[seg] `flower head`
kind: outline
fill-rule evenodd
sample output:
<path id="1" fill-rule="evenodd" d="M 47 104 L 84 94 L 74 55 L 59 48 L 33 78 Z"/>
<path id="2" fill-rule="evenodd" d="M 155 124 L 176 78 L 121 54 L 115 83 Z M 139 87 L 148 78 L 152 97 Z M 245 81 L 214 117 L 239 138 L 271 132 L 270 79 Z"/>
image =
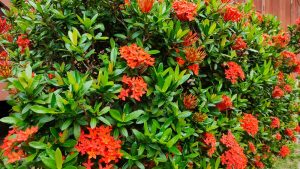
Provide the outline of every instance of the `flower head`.
<path id="1" fill-rule="evenodd" d="M 294 137 L 294 133 L 292 129 L 288 128 L 286 129 L 285 130 L 285 134 L 290 137 Z"/>
<path id="2" fill-rule="evenodd" d="M 223 16 L 224 20 L 227 21 L 237 22 L 240 21 L 240 20 L 242 16 L 241 12 L 236 8 L 228 5 L 226 8 L 225 12 Z"/>
<path id="3" fill-rule="evenodd" d="M 280 128 L 280 119 L 277 117 L 272 117 L 272 121 L 270 126 L 272 126 L 270 127 L 274 129 L 275 128 Z"/>
<path id="4" fill-rule="evenodd" d="M 300 133 L 300 126 L 298 125 L 297 125 L 294 130 L 296 132 Z"/>
<path id="5" fill-rule="evenodd" d="M 291 67 L 292 66 L 293 66 L 297 65 L 299 61 L 295 53 L 287 51 L 283 51 L 282 53 L 281 51 L 281 56 L 282 56 L 286 64 Z"/>
<path id="6" fill-rule="evenodd" d="M 136 44 L 133 44 L 129 46 L 124 46 L 120 48 L 120 50 L 121 58 L 125 59 L 127 61 L 127 65 L 131 68 L 133 69 L 139 67 L 149 66 L 153 66 L 155 62 L 155 59 L 150 57 L 152 56 L 151 55 L 145 52 L 142 48 L 137 46 Z"/>
<path id="7" fill-rule="evenodd" d="M 185 37 L 184 39 L 183 46 L 190 46 L 194 44 L 196 42 L 197 42 L 199 38 L 198 37 L 197 33 L 193 33 L 191 30 Z"/>
<path id="8" fill-rule="evenodd" d="M 191 94 L 185 94 L 183 99 L 183 103 L 185 107 L 186 108 L 191 110 L 196 108 L 198 103 L 197 97 L 195 95 Z"/>
<path id="9" fill-rule="evenodd" d="M 180 57 L 176 57 L 176 62 L 177 62 L 179 66 L 181 66 L 185 64 L 185 60 Z"/>
<path id="10" fill-rule="evenodd" d="M 130 95 L 130 97 L 138 101 L 140 101 L 140 99 L 147 91 L 147 84 L 142 77 L 138 76 L 139 77 L 127 77 L 125 74 L 122 79 L 123 84 L 123 88 L 122 88 L 120 93 L 118 97 L 124 101 L 125 101 L 128 96 Z"/>
<path id="11" fill-rule="evenodd" d="M 12 72 L 12 67 L 11 63 L 8 59 L 7 57 L 5 60 L 0 60 L 0 76 L 6 78 L 11 76 Z"/>
<path id="12" fill-rule="evenodd" d="M 205 50 L 201 47 L 196 48 L 192 47 L 188 47 L 184 49 L 184 50 L 186 56 L 186 60 L 191 63 L 201 63 L 206 56 L 206 54 Z"/>
<path id="13" fill-rule="evenodd" d="M 111 127 L 99 126 L 101 127 L 91 128 L 87 128 L 88 132 L 87 134 L 83 131 L 82 131 L 77 144 L 75 147 L 81 154 L 82 155 L 88 155 L 88 159 L 95 159 L 99 158 L 99 163 L 104 163 L 105 165 L 109 165 L 111 161 L 118 162 L 122 155 L 120 151 L 121 149 L 121 144 L 122 144 L 121 140 L 115 140 L 110 134 L 112 129 Z M 91 167 L 94 165 L 88 160 L 89 161 L 85 164 Z"/>
<path id="14" fill-rule="evenodd" d="M 194 75 L 198 76 L 199 74 L 199 65 L 197 64 L 191 64 L 193 65 L 189 65 L 188 68 L 189 70 L 193 71 Z"/>
<path id="15" fill-rule="evenodd" d="M 243 151 L 243 150 L 235 139 L 231 132 L 229 130 L 227 135 L 223 135 L 220 141 L 229 149 L 221 155 L 221 161 L 222 165 L 226 165 L 226 169 L 244 169 L 247 167 L 247 163 L 248 161 L 246 156 Z"/>
<path id="16" fill-rule="evenodd" d="M 275 36 L 273 36 L 273 43 L 276 44 L 274 45 L 282 48 L 286 47 L 289 42 L 290 38 L 288 34 L 286 33 L 281 33 Z"/>
<path id="17" fill-rule="evenodd" d="M 240 37 L 238 37 L 235 42 L 235 43 L 232 47 L 233 50 L 243 50 L 247 48 L 247 43 Z"/>
<path id="18" fill-rule="evenodd" d="M 7 23 L 6 19 L 4 19 L 0 18 L 0 34 L 4 34 L 8 32 L 11 28 L 11 25 L 7 24 Z"/>
<path id="19" fill-rule="evenodd" d="M 227 69 L 225 71 L 225 78 L 231 81 L 232 85 L 233 84 L 237 83 L 237 81 L 240 77 L 241 80 L 244 80 L 245 79 L 245 75 L 241 67 L 241 66 L 236 63 L 231 61 L 232 62 L 228 62 L 225 64 L 227 67 Z"/>
<path id="20" fill-rule="evenodd" d="M 251 114 L 244 114 L 243 118 L 240 120 L 242 128 L 246 131 L 249 135 L 254 136 L 257 134 L 258 130 L 258 120 Z"/>
<path id="21" fill-rule="evenodd" d="M 275 86 L 275 88 L 274 88 L 272 93 L 272 97 L 277 99 L 282 97 L 283 95 L 284 97 L 284 92 L 279 86 Z"/>
<path id="22" fill-rule="evenodd" d="M 280 141 L 282 137 L 280 133 L 276 133 L 276 134 L 275 136 L 276 140 Z"/>
<path id="23" fill-rule="evenodd" d="M 22 34 L 20 35 L 19 35 L 17 40 L 17 44 L 21 50 L 21 53 L 24 53 L 26 48 L 28 48 L 30 44 L 30 40 L 28 38 L 27 40 L 27 35 Z"/>
<path id="24" fill-rule="evenodd" d="M 248 142 L 250 152 L 251 151 L 254 155 L 256 153 L 256 149 L 255 145 L 251 142 Z"/>
<path id="25" fill-rule="evenodd" d="M 288 92 L 286 93 L 291 93 L 293 89 L 291 86 L 292 85 L 286 84 L 284 87 L 284 91 Z"/>
<path id="26" fill-rule="evenodd" d="M 204 135 L 204 139 L 203 142 L 207 145 L 205 146 L 209 146 L 210 148 L 207 153 L 209 157 L 210 155 L 210 158 L 215 151 L 216 149 L 216 140 L 213 134 L 209 133 L 205 133 Z"/>
<path id="27" fill-rule="evenodd" d="M 222 101 L 215 106 L 220 110 L 218 111 L 224 111 L 229 109 L 233 107 L 233 105 L 230 97 L 229 97 L 225 95 L 222 96 Z"/>
<path id="28" fill-rule="evenodd" d="M 140 10 L 144 13 L 149 13 L 151 10 L 154 3 L 154 0 L 137 0 Z"/>
<path id="29" fill-rule="evenodd" d="M 176 13 L 178 19 L 182 21 L 190 21 L 194 20 L 195 15 L 197 15 L 197 5 L 191 2 L 190 2 L 183 0 L 176 0 L 172 5 L 173 8 Z"/>
<path id="30" fill-rule="evenodd" d="M 290 154 L 290 150 L 288 146 L 284 145 L 283 145 L 280 150 L 279 155 L 284 158 L 285 157 L 289 155 Z"/>

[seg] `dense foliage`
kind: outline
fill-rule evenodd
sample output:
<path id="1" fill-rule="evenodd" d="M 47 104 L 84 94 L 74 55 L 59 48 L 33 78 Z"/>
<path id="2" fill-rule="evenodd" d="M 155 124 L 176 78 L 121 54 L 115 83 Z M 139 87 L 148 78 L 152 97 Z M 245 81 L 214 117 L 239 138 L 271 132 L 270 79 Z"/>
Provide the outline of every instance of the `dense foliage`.
<path id="1" fill-rule="evenodd" d="M 297 82 L 300 62 L 296 55 L 299 42 L 291 41 L 288 33 L 280 29 L 278 20 L 270 15 L 263 16 L 254 10 L 252 2 L 244 4 L 237 4 L 227 0 L 60 0 L 35 0 L 21 1 L 13 0 L 14 7 L 4 12 L 6 17 L 0 19 L 0 44 L 3 49 L 1 53 L 0 74 L 7 83 L 11 94 L 9 102 L 12 106 L 12 111 L 9 116 L 0 120 L 11 125 L 11 129 L 1 145 L 1 168 L 15 169 L 40 168 L 60 169 L 93 168 L 105 169 L 118 168 L 173 168 L 177 169 L 190 168 L 225 168 L 230 169 L 259 168 L 270 168 L 275 158 L 283 158 L 290 154 L 289 145 L 296 140 L 295 134 L 300 131 L 298 124 L 299 100 L 299 90 Z"/>

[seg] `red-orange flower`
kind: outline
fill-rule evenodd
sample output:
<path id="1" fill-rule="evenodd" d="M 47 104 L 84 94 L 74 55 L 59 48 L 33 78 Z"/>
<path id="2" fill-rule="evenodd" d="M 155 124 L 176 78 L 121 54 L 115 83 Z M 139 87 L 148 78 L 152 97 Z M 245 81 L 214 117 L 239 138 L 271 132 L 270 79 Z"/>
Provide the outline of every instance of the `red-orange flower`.
<path id="1" fill-rule="evenodd" d="M 294 130 L 296 132 L 300 133 L 300 126 L 298 125 L 297 125 Z"/>
<path id="2" fill-rule="evenodd" d="M 199 74 L 199 65 L 197 64 L 192 64 L 194 65 L 189 65 L 188 68 L 189 70 L 193 71 L 194 75 L 198 76 Z"/>
<path id="3" fill-rule="evenodd" d="M 5 34 L 6 33 L 11 29 L 11 25 L 7 24 L 6 19 L 4 19 L 0 18 L 0 34 Z"/>
<path id="4" fill-rule="evenodd" d="M 31 40 L 27 39 L 27 35 L 22 34 L 20 35 L 19 35 L 17 40 L 17 44 L 21 50 L 21 53 L 24 53 L 26 48 L 28 48 L 30 43 L 30 41 Z"/>
<path id="5" fill-rule="evenodd" d="M 284 92 L 279 86 L 275 86 L 275 88 L 274 88 L 272 93 L 272 97 L 277 99 L 282 97 L 283 95 L 284 97 Z"/>
<path id="6" fill-rule="evenodd" d="M 27 128 L 25 131 L 19 130 L 15 128 L 9 131 L 8 135 L 4 138 L 3 143 L 0 147 L 3 151 L 3 156 L 7 158 L 8 159 L 8 163 L 13 163 L 20 160 L 25 157 L 25 154 L 19 145 L 25 142 L 38 131 L 38 127 L 30 127 L 32 128 Z"/>
<path id="7" fill-rule="evenodd" d="M 285 134 L 290 137 L 294 137 L 294 133 L 292 129 L 287 128 L 286 130 L 285 128 Z"/>
<path id="8" fill-rule="evenodd" d="M 186 60 L 191 63 L 201 63 L 206 56 L 206 54 L 205 50 L 201 47 L 196 48 L 192 47 L 188 47 L 184 49 L 184 50 L 186 56 Z"/>
<path id="9" fill-rule="evenodd" d="M 246 114 L 246 112 L 241 120 L 240 120 L 242 128 L 246 131 L 249 135 L 254 136 L 257 134 L 258 130 L 258 122 L 257 118 L 256 118 L 251 114 Z"/>
<path id="10" fill-rule="evenodd" d="M 111 162 L 118 162 L 122 155 L 120 151 L 121 149 L 121 144 L 122 144 L 121 140 L 115 140 L 113 136 L 110 135 L 112 129 L 110 126 L 106 127 L 105 126 L 101 126 L 91 129 L 93 128 L 88 128 L 86 129 L 90 132 L 86 133 L 82 131 L 77 144 L 75 147 L 81 154 L 82 155 L 88 155 L 88 159 L 95 159 L 99 159 L 100 166 L 102 162 L 106 165 L 110 165 Z M 93 166 L 92 161 L 88 160 L 86 164 L 84 165 L 91 167 Z"/>
<path id="11" fill-rule="evenodd" d="M 290 154 L 290 150 L 288 146 L 284 145 L 283 145 L 280 150 L 279 155 L 284 158 L 285 157 L 289 155 Z"/>
<path id="12" fill-rule="evenodd" d="M 270 126 L 272 126 L 270 127 L 274 129 L 275 128 L 280 128 L 280 119 L 277 117 L 272 117 L 272 121 Z"/>
<path id="13" fill-rule="evenodd" d="M 260 160 L 260 156 L 256 156 L 254 162 L 254 164 L 257 168 L 262 169 L 265 167 L 264 162 L 263 164 Z"/>
<path id="14" fill-rule="evenodd" d="M 276 133 L 276 134 L 275 136 L 276 140 L 280 141 L 282 137 L 280 133 Z"/>
<path id="15" fill-rule="evenodd" d="M 191 2 L 190 2 L 183 0 L 176 0 L 172 5 L 173 8 L 176 13 L 178 19 L 182 21 L 190 21 L 194 20 L 194 18 L 197 14 L 197 5 Z"/>
<path id="16" fill-rule="evenodd" d="M 287 51 L 283 51 L 282 53 L 281 51 L 281 56 L 282 56 L 285 62 L 288 66 L 294 66 L 298 64 L 299 62 L 298 58 L 297 58 L 296 54 L 295 54 L 292 52 Z"/>
<path id="17" fill-rule="evenodd" d="M 245 79 L 245 75 L 241 67 L 236 63 L 231 61 L 224 64 L 228 67 L 227 68 L 225 71 L 225 78 L 231 81 L 232 85 L 233 84 L 237 83 L 237 81 L 240 77 L 241 80 L 244 80 Z"/>
<path id="18" fill-rule="evenodd" d="M 6 78 L 11 76 L 12 71 L 12 67 L 11 63 L 8 59 L 7 57 L 5 60 L 0 60 L 0 76 Z"/>
<path id="19" fill-rule="evenodd" d="M 287 93 L 291 93 L 293 89 L 292 88 L 290 85 L 286 84 L 284 87 L 284 89 Z"/>
<path id="20" fill-rule="evenodd" d="M 232 47 L 233 50 L 243 50 L 247 48 L 247 43 L 240 37 L 238 37 L 235 42 L 235 43 Z"/>
<path id="21" fill-rule="evenodd" d="M 140 10 L 144 13 L 146 13 L 150 12 L 154 3 L 154 0 L 137 0 Z"/>
<path id="22" fill-rule="evenodd" d="M 247 163 L 248 161 L 246 156 L 243 151 L 243 150 L 239 145 L 230 131 L 229 130 L 227 135 L 225 135 L 223 134 L 221 139 L 220 141 L 230 150 L 225 151 L 221 156 L 221 161 L 222 165 L 226 165 L 226 169 L 244 169 L 247 167 Z"/>
<path id="23" fill-rule="evenodd" d="M 195 109 L 197 107 L 198 101 L 196 96 L 192 94 L 185 94 L 183 99 L 183 103 L 185 107 L 185 108 L 190 109 Z"/>
<path id="24" fill-rule="evenodd" d="M 124 4 L 126 5 L 130 5 L 131 4 L 130 0 L 124 0 Z"/>
<path id="25" fill-rule="evenodd" d="M 180 57 L 176 57 L 176 60 L 179 66 L 181 66 L 185 64 L 185 60 Z"/>
<path id="26" fill-rule="evenodd" d="M 191 30 L 185 37 L 184 39 L 183 46 L 190 46 L 194 44 L 196 42 L 197 42 L 199 38 L 198 37 L 197 33 L 193 33 Z"/>
<path id="27" fill-rule="evenodd" d="M 205 146 L 209 146 L 210 147 L 207 153 L 208 155 L 208 156 L 212 157 L 212 156 L 216 149 L 216 140 L 214 135 L 210 133 L 206 133 L 204 134 L 204 138 L 203 142 L 207 145 Z"/>
<path id="28" fill-rule="evenodd" d="M 233 107 L 233 105 L 230 97 L 229 97 L 225 95 L 222 96 L 222 101 L 215 106 L 220 110 L 218 111 L 224 111 L 229 109 Z"/>
<path id="29" fill-rule="evenodd" d="M 251 142 L 248 142 L 249 146 L 249 150 L 254 154 L 256 153 L 256 149 L 255 145 Z"/>
<path id="30" fill-rule="evenodd" d="M 263 22 L 263 17 L 261 13 L 260 12 L 256 12 L 257 20 L 258 18 L 259 22 Z"/>
<path id="31" fill-rule="evenodd" d="M 231 2 L 231 0 L 221 0 L 222 3 L 227 3 Z"/>
<path id="32" fill-rule="evenodd" d="M 224 20 L 227 21 L 237 22 L 240 21 L 240 20 L 242 16 L 241 12 L 236 8 L 231 6 L 227 6 L 226 9 L 226 10 L 223 16 Z"/>
<path id="33" fill-rule="evenodd" d="M 138 101 L 140 101 L 140 99 L 147 91 L 147 84 L 142 77 L 138 76 L 139 77 L 133 77 L 131 78 L 124 75 L 122 79 L 123 84 L 123 88 L 122 88 L 120 93 L 118 97 L 124 101 L 125 101 L 128 96 L 130 95 L 130 97 Z"/>
<path id="34" fill-rule="evenodd" d="M 273 43 L 276 44 L 274 45 L 282 48 L 286 47 L 289 42 L 290 38 L 288 34 L 286 33 L 281 33 L 275 36 L 273 36 Z"/>
<path id="35" fill-rule="evenodd" d="M 121 58 L 125 59 L 127 61 L 127 65 L 131 68 L 133 69 L 139 67 L 149 66 L 153 66 L 155 62 L 155 59 L 150 57 L 152 56 L 151 55 L 145 52 L 142 48 L 137 46 L 136 44 L 133 44 L 129 46 L 124 46 L 120 48 L 120 50 Z"/>

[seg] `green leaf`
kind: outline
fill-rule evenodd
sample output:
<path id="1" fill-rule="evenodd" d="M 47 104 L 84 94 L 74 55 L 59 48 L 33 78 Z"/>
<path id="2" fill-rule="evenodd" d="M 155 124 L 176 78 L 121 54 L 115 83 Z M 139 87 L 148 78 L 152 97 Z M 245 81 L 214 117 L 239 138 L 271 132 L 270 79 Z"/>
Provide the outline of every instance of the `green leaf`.
<path id="1" fill-rule="evenodd" d="M 76 123 L 74 123 L 74 127 L 73 134 L 74 132 L 74 136 L 77 140 L 80 136 L 80 131 L 81 133 L 80 125 Z"/>
<path id="2" fill-rule="evenodd" d="M 64 147 L 70 147 L 70 148 L 75 146 L 77 143 L 77 141 L 72 139 L 69 139 L 65 141 L 62 145 Z"/>
<path id="3" fill-rule="evenodd" d="M 220 162 L 220 157 L 216 160 L 214 168 L 217 169 L 219 168 Z"/>
<path id="4" fill-rule="evenodd" d="M 176 146 L 172 146 L 174 147 L 169 148 L 169 152 L 174 154 L 177 155 L 182 155 L 182 153 L 180 152 Z"/>
<path id="5" fill-rule="evenodd" d="M 51 169 L 56 169 L 56 165 L 55 160 L 48 157 L 47 157 L 41 156 L 43 157 L 40 157 L 42 161 L 45 165 Z"/>
<path id="6" fill-rule="evenodd" d="M 134 119 L 137 119 L 140 115 L 144 113 L 144 111 L 142 110 L 137 110 L 133 112 L 127 115 L 126 114 L 125 121 L 126 122 L 128 122 Z"/>
<path id="7" fill-rule="evenodd" d="M 18 119 L 14 117 L 4 117 L 0 119 L 1 122 L 9 124 L 15 124 L 20 121 L 18 120 L 20 119 Z"/>
<path id="8" fill-rule="evenodd" d="M 97 119 L 95 118 L 91 118 L 90 125 L 91 128 L 95 128 L 97 124 Z"/>
<path id="9" fill-rule="evenodd" d="M 100 119 L 99 120 L 105 124 L 110 126 L 111 124 L 107 119 L 101 116 L 96 118 Z"/>
<path id="10" fill-rule="evenodd" d="M 48 147 L 47 144 L 41 142 L 35 141 L 33 141 L 29 143 L 29 146 L 34 148 L 37 149 L 46 149 Z"/>
<path id="11" fill-rule="evenodd" d="M 166 92 L 170 85 L 172 81 L 173 77 L 172 75 L 169 75 L 166 79 L 163 86 L 162 91 L 162 92 Z"/>
<path id="12" fill-rule="evenodd" d="M 42 106 L 36 105 L 32 106 L 30 109 L 34 112 L 40 114 L 48 114 L 46 113 L 53 114 L 57 114 L 59 113 L 54 110 L 56 109 L 47 108 Z"/>
<path id="13" fill-rule="evenodd" d="M 118 121 L 123 122 L 122 117 L 121 119 L 121 115 L 119 111 L 114 109 L 112 109 L 108 112 L 110 112 L 111 117 Z"/>
<path id="14" fill-rule="evenodd" d="M 62 154 L 59 148 L 57 148 L 55 154 L 55 160 L 57 169 L 61 169 L 62 167 L 63 162 L 62 155 Z"/>
<path id="15" fill-rule="evenodd" d="M 184 118 L 189 117 L 192 113 L 189 111 L 185 111 L 180 113 L 179 112 L 178 118 Z"/>
<path id="16" fill-rule="evenodd" d="M 170 148 L 175 144 L 176 144 L 179 139 L 180 139 L 180 135 L 176 135 L 176 136 L 169 140 L 166 145 L 167 145 L 168 148 Z"/>
<path id="17" fill-rule="evenodd" d="M 151 55 L 152 55 L 160 53 L 160 51 L 158 50 L 151 50 L 146 52 Z"/>
<path id="18" fill-rule="evenodd" d="M 208 34 L 211 35 L 214 31 L 216 27 L 216 23 L 214 22 L 210 27 Z"/>
<path id="19" fill-rule="evenodd" d="M 72 123 L 72 119 L 69 119 L 65 121 L 61 127 L 60 127 L 62 131 L 68 128 Z"/>
<path id="20" fill-rule="evenodd" d="M 141 169 L 145 169 L 144 165 L 140 162 L 139 161 L 135 161 L 135 164 Z"/>

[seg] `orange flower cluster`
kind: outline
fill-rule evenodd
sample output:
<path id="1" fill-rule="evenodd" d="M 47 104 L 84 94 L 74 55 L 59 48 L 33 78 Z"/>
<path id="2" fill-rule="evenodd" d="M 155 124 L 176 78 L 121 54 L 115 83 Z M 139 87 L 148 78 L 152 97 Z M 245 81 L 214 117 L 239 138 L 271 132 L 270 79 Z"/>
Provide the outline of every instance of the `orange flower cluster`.
<path id="1" fill-rule="evenodd" d="M 228 62 L 224 65 L 228 67 L 227 68 L 225 71 L 225 78 L 231 81 L 232 85 L 233 84 L 237 83 L 238 78 L 241 78 L 239 79 L 244 80 L 245 78 L 245 76 L 243 71 L 241 67 L 241 65 L 240 67 L 237 63 L 230 61 L 232 62 Z"/>
<path id="2" fill-rule="evenodd" d="M 207 153 L 209 157 L 213 157 L 212 156 L 216 149 L 216 140 L 214 135 L 210 133 L 206 133 L 204 134 L 204 138 L 203 142 L 207 145 L 205 146 L 209 146 L 210 148 Z"/>
<path id="3" fill-rule="evenodd" d="M 235 42 L 235 43 L 232 47 L 233 50 L 243 50 L 247 48 L 247 43 L 240 37 L 238 37 Z"/>
<path id="4" fill-rule="evenodd" d="M 183 0 L 176 0 L 172 5 L 173 8 L 176 13 L 178 19 L 182 21 L 190 21 L 194 20 L 194 18 L 197 14 L 197 5 L 191 2 L 190 2 Z"/>
<path id="5" fill-rule="evenodd" d="M 216 108 L 220 109 L 218 110 L 220 111 L 224 111 L 229 109 L 233 107 L 233 105 L 230 97 L 229 97 L 225 95 L 222 96 L 222 101 L 216 105 Z"/>
<path id="6" fill-rule="evenodd" d="M 280 133 L 276 133 L 276 134 L 275 136 L 276 140 L 280 141 L 282 137 Z"/>
<path id="7" fill-rule="evenodd" d="M 248 142 L 249 146 L 249 150 L 254 154 L 256 153 L 256 149 L 255 145 L 251 142 Z"/>
<path id="8" fill-rule="evenodd" d="M 287 51 L 283 51 L 282 53 L 281 51 L 281 55 L 284 60 L 284 61 L 287 65 L 291 67 L 292 66 L 298 65 L 299 61 L 299 60 L 296 55 L 297 54 L 295 54 L 292 52 Z"/>
<path id="9" fill-rule="evenodd" d="M 254 164 L 257 168 L 261 169 L 265 168 L 265 166 L 263 162 L 261 162 L 260 156 L 256 156 L 255 159 Z"/>
<path id="10" fill-rule="evenodd" d="M 17 40 L 17 44 L 21 50 L 21 53 L 24 53 L 26 48 L 28 48 L 30 44 L 30 40 L 26 38 L 28 36 L 26 35 L 23 34 L 19 35 Z"/>
<path id="11" fill-rule="evenodd" d="M 290 137 L 294 137 L 294 133 L 292 129 L 287 128 L 286 130 L 285 128 L 285 134 Z"/>
<path id="12" fill-rule="evenodd" d="M 193 71 L 194 75 L 198 76 L 199 74 L 199 65 L 197 64 L 191 64 L 193 65 L 189 65 L 188 68 L 189 70 Z"/>
<path id="13" fill-rule="evenodd" d="M 259 22 L 263 22 L 263 17 L 261 13 L 260 12 L 256 12 L 256 16 L 259 21 Z"/>
<path id="14" fill-rule="evenodd" d="M 284 96 L 285 92 L 290 93 L 291 93 L 293 89 L 292 88 L 288 83 L 287 85 L 284 78 L 284 74 L 281 72 L 279 72 L 277 78 L 278 79 L 277 84 L 274 88 L 272 93 L 272 97 L 278 99 Z"/>
<path id="15" fill-rule="evenodd" d="M 227 3 L 231 2 L 231 0 L 221 0 L 222 3 Z"/>
<path id="16" fill-rule="evenodd" d="M 184 50 L 186 57 L 187 61 L 191 63 L 201 63 L 206 56 L 207 56 L 205 51 L 203 47 L 193 48 L 195 47 L 188 47 L 184 49 Z"/>
<path id="17" fill-rule="evenodd" d="M 281 33 L 277 35 L 272 37 L 274 45 L 282 48 L 286 47 L 288 45 L 290 38 L 288 34 L 286 33 Z"/>
<path id="18" fill-rule="evenodd" d="M 27 128 L 25 131 L 19 130 L 15 128 L 9 131 L 8 135 L 5 137 L 3 143 L 0 147 L 3 151 L 3 156 L 7 158 L 8 159 L 8 163 L 13 163 L 20 160 L 25 157 L 25 155 L 23 151 L 19 145 L 26 141 L 36 133 L 37 133 L 38 129 L 38 127 L 30 127 L 32 128 Z"/>
<path id="19" fill-rule="evenodd" d="M 257 118 L 256 118 L 251 114 L 246 114 L 246 112 L 241 120 L 240 120 L 242 128 L 246 131 L 249 135 L 254 136 L 257 134 L 258 130 L 258 122 Z"/>
<path id="20" fill-rule="evenodd" d="M 280 119 L 277 117 L 272 117 L 272 121 L 270 126 L 272 126 L 270 127 L 274 129 L 275 128 L 280 128 Z"/>
<path id="21" fill-rule="evenodd" d="M 4 34 L 8 32 L 11 28 L 11 25 L 7 24 L 7 23 L 6 19 L 4 19 L 0 18 L 0 34 Z"/>
<path id="22" fill-rule="evenodd" d="M 222 144 L 223 144 L 230 150 L 225 151 L 221 156 L 221 161 L 222 165 L 226 165 L 226 169 L 245 169 L 247 166 L 248 159 L 247 158 L 243 151 L 243 150 L 235 139 L 231 132 L 229 130 L 227 135 L 223 134 L 221 140 L 220 140 Z"/>
<path id="23" fill-rule="evenodd" d="M 90 132 L 89 133 L 85 133 L 82 131 L 77 144 L 75 147 L 81 154 L 82 155 L 88 155 L 88 160 L 85 164 L 86 167 L 92 168 L 93 164 L 90 159 L 95 159 L 99 158 L 99 163 L 98 165 L 102 167 L 102 163 L 106 167 L 111 165 L 111 162 L 118 162 L 122 155 L 120 151 L 122 142 L 120 140 L 116 140 L 110 135 L 112 128 L 110 127 L 101 126 L 91 129 L 93 128 L 88 128 L 86 129 Z"/>
<path id="24" fill-rule="evenodd" d="M 224 20 L 227 21 L 237 22 L 241 20 L 242 14 L 237 8 L 231 6 L 227 6 L 226 9 L 226 10 L 223 16 Z"/>
<path id="25" fill-rule="evenodd" d="M 120 50 L 121 58 L 125 59 L 127 63 L 128 66 L 133 69 L 138 67 L 153 66 L 155 62 L 155 59 L 150 57 L 152 56 L 151 55 L 145 52 L 142 48 L 137 46 L 136 44 L 133 44 L 129 46 L 124 46 L 120 48 Z"/>
<path id="26" fill-rule="evenodd" d="M 10 61 L 9 60 L 8 55 L 6 51 L 2 51 L 0 54 L 0 76 L 6 78 L 10 76 L 12 72 L 12 66 Z"/>
<path id="27" fill-rule="evenodd" d="M 199 38 L 198 37 L 197 33 L 193 33 L 191 30 L 185 37 L 184 39 L 183 46 L 190 46 L 194 44 L 196 42 L 197 42 Z"/>
<path id="28" fill-rule="evenodd" d="M 300 133 L 300 126 L 298 125 L 297 125 L 294 130 L 296 132 Z"/>
<path id="29" fill-rule="evenodd" d="M 149 13 L 151 10 L 154 3 L 154 0 L 137 0 L 140 10 L 144 13 Z"/>
<path id="30" fill-rule="evenodd" d="M 138 76 L 139 77 L 133 77 L 131 78 L 124 75 L 122 79 L 123 85 L 124 85 L 118 97 L 122 100 L 125 101 L 127 97 L 131 96 L 130 97 L 138 101 L 140 101 L 140 99 L 147 91 L 147 84 L 142 77 Z"/>
<path id="31" fill-rule="evenodd" d="M 176 62 L 177 62 L 179 66 L 183 66 L 185 64 L 185 60 L 180 57 L 176 57 Z"/>
<path id="32" fill-rule="evenodd" d="M 198 103 L 198 101 L 196 96 L 192 94 L 188 94 L 188 95 L 185 94 L 183 99 L 183 103 L 185 107 L 186 108 L 191 110 L 196 108 Z"/>
<path id="33" fill-rule="evenodd" d="M 290 150 L 288 146 L 284 145 L 283 145 L 280 150 L 279 155 L 284 158 L 285 157 L 289 155 L 290 154 Z"/>

